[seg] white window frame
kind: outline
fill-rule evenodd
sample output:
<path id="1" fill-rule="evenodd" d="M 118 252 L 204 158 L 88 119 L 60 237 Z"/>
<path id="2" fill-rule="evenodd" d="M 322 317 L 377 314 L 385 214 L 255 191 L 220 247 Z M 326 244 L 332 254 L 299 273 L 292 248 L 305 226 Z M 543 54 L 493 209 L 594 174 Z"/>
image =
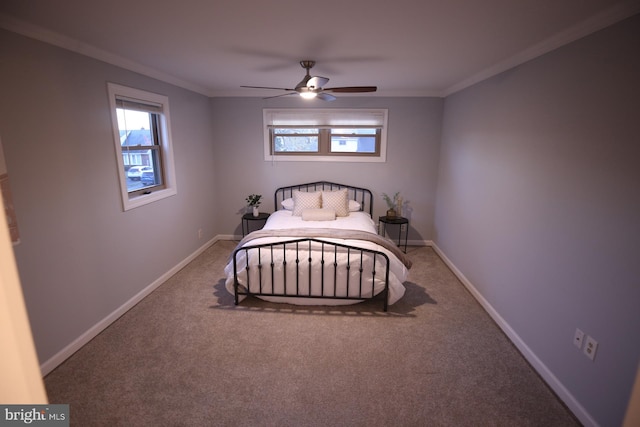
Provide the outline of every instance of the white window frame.
<path id="1" fill-rule="evenodd" d="M 388 109 L 263 109 L 264 155 L 264 161 L 310 161 L 333 162 L 386 162 Z M 365 154 L 361 155 L 351 153 L 347 155 L 342 154 L 324 155 L 299 153 L 283 155 L 272 152 L 272 141 L 270 129 L 278 126 L 289 127 L 293 126 L 338 127 L 375 127 L 381 129 L 380 142 L 380 155 Z"/>
<path id="2" fill-rule="evenodd" d="M 167 96 L 157 94 L 108 82 L 107 84 L 111 114 L 117 167 L 120 185 L 120 189 L 123 206 L 123 210 L 127 211 L 177 194 L 177 189 L 171 133 L 169 100 Z M 125 100 L 153 106 L 160 109 L 159 138 L 160 152 L 162 159 L 162 166 L 163 187 L 158 189 L 151 188 L 144 194 L 130 194 L 128 189 L 116 109 L 116 103 L 117 99 Z"/>

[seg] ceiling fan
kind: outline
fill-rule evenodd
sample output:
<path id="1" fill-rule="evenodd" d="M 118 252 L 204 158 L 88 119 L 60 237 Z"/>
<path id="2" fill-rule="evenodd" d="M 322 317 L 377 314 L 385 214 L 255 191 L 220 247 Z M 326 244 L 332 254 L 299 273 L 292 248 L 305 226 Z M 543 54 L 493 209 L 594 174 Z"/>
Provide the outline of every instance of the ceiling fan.
<path id="1" fill-rule="evenodd" d="M 298 94 L 302 97 L 307 99 L 316 98 L 327 101 L 332 101 L 337 98 L 330 93 L 355 93 L 376 92 L 377 86 L 355 86 L 345 87 L 323 88 L 328 82 L 330 78 L 310 75 L 310 70 L 315 65 L 315 61 L 308 60 L 300 61 L 300 65 L 306 70 L 306 75 L 293 89 L 287 88 L 266 87 L 256 86 L 240 86 L 244 88 L 269 89 L 288 91 L 288 93 L 265 98 L 265 99 L 278 97 Z"/>

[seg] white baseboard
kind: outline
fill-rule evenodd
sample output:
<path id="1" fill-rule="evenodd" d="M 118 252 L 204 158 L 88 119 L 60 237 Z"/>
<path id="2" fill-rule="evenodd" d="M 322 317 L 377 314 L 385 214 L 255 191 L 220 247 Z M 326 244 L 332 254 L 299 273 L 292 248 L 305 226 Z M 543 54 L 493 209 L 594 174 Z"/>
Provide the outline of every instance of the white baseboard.
<path id="1" fill-rule="evenodd" d="M 473 296 L 502 330 L 532 366 L 549 386 L 567 406 L 585 427 L 598 427 L 598 424 L 571 393 L 527 345 L 511 327 L 482 295 L 475 287 L 442 251 L 435 243 L 431 242 L 434 250 Z"/>
<path id="2" fill-rule="evenodd" d="M 43 363 L 40 367 L 42 375 L 45 376 L 58 366 L 106 328 L 138 303 L 167 280 L 217 241 L 221 239 L 217 236 L 207 242 L 186 258 L 142 290 L 125 303 L 92 327 L 52 357 Z"/>
<path id="3" fill-rule="evenodd" d="M 235 241 L 239 241 L 243 238 L 242 237 L 241 235 L 218 235 L 217 238 L 217 240 Z"/>
<path id="4" fill-rule="evenodd" d="M 408 246 L 425 246 L 430 247 L 434 245 L 432 240 L 409 240 L 407 243 Z"/>

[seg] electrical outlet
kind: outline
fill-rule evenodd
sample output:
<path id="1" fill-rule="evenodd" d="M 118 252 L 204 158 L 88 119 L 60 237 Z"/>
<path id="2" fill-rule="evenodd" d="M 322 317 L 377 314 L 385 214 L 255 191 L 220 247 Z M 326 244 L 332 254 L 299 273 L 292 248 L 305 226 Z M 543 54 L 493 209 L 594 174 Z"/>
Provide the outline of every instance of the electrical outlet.
<path id="1" fill-rule="evenodd" d="M 400 227 L 401 232 L 405 232 L 406 230 L 406 226 L 408 225 L 404 224 L 401 224 Z"/>
<path id="2" fill-rule="evenodd" d="M 585 345 L 583 350 L 584 354 L 588 357 L 593 361 L 595 358 L 598 346 L 598 342 L 590 336 L 587 336 L 585 341 Z"/>
<path id="3" fill-rule="evenodd" d="M 574 339 L 573 343 L 578 349 L 582 349 L 582 346 L 584 338 L 584 332 L 577 328 L 574 335 Z"/>
<path id="4" fill-rule="evenodd" d="M 198 229 L 198 239 L 201 239 L 202 237 L 202 229 Z"/>

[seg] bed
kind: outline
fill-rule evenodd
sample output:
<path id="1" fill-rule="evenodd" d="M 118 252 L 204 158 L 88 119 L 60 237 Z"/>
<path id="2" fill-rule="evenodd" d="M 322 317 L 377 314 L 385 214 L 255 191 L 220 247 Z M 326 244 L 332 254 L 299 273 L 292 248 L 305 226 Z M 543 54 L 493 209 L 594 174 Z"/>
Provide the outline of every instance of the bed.
<path id="1" fill-rule="evenodd" d="M 384 311 L 403 296 L 411 262 L 392 240 L 377 234 L 373 219 L 372 192 L 367 189 L 324 181 L 277 188 L 274 194 L 275 211 L 269 218 L 262 229 L 250 233 L 241 240 L 232 253 L 225 268 L 226 288 L 234 296 L 236 305 L 249 295 L 272 302 L 300 305 L 342 305 L 358 303 L 368 299 L 381 298 Z"/>

